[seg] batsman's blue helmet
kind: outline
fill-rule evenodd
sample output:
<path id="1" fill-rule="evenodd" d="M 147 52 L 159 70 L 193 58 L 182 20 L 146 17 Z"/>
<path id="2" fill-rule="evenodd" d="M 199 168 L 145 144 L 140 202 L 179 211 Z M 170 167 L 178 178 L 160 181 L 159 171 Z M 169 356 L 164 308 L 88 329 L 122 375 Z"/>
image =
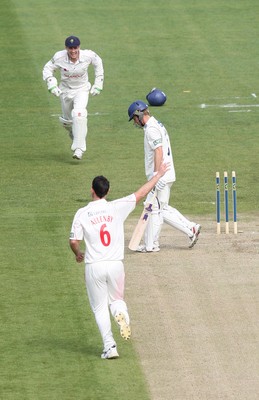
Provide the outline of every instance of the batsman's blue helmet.
<path id="1" fill-rule="evenodd" d="M 142 112 L 148 108 L 148 105 L 142 101 L 141 100 L 137 100 L 131 104 L 128 109 L 129 122 L 130 121 L 133 119 L 134 115 L 139 115 L 139 112 Z"/>
<path id="2" fill-rule="evenodd" d="M 148 102 L 151 106 L 161 106 L 165 103 L 167 98 L 164 92 L 159 89 L 155 88 L 154 88 L 147 94 L 146 98 Z"/>

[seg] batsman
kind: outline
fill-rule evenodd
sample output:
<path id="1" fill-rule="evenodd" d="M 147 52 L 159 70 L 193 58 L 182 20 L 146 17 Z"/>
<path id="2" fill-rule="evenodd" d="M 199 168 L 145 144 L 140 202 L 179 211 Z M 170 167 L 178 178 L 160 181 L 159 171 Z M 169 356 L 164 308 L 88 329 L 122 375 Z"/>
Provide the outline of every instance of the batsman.
<path id="1" fill-rule="evenodd" d="M 152 211 L 148 221 L 144 236 L 144 244 L 139 246 L 136 251 L 144 253 L 149 252 L 158 252 L 160 248 L 159 238 L 162 225 L 164 222 L 186 234 L 189 239 L 189 248 L 191 248 L 196 244 L 201 228 L 200 224 L 190 221 L 177 210 L 169 205 L 170 193 L 171 188 L 176 179 L 173 157 L 169 135 L 164 125 L 151 115 L 147 104 L 138 99 L 129 106 L 128 111 L 129 121 L 133 120 L 135 126 L 143 129 L 144 133 L 145 174 L 148 180 L 155 176 L 162 161 L 170 163 L 170 168 L 162 178 L 160 178 L 155 187 L 155 193 L 149 193 L 145 202 L 145 205 L 152 203 Z"/>

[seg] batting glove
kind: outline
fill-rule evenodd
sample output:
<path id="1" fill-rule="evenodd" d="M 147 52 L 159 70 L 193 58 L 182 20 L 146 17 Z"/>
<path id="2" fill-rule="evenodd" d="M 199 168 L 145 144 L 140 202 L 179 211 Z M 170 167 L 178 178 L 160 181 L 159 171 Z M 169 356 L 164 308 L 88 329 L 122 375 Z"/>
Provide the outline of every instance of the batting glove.
<path id="1" fill-rule="evenodd" d="M 62 92 L 57 85 L 57 79 L 54 77 L 49 77 L 47 80 L 47 85 L 49 92 L 57 97 L 59 97 L 62 93 Z"/>
<path id="2" fill-rule="evenodd" d="M 93 96 L 99 95 L 101 93 L 102 89 L 99 88 L 94 85 L 93 85 L 90 91 L 90 94 Z"/>
<path id="3" fill-rule="evenodd" d="M 167 183 L 162 177 L 161 180 L 160 178 L 156 185 L 156 189 L 161 191 L 162 190 L 163 190 Z"/>

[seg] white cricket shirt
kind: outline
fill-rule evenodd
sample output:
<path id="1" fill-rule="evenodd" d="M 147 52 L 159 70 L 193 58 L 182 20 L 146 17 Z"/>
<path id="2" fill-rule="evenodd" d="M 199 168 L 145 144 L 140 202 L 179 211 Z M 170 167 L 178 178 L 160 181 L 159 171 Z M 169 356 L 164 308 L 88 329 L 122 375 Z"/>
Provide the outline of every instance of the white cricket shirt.
<path id="1" fill-rule="evenodd" d="M 163 150 L 163 162 L 170 162 L 171 165 L 170 168 L 162 178 L 168 183 L 174 182 L 176 180 L 173 156 L 171 148 L 170 139 L 167 131 L 163 124 L 157 120 L 152 116 L 147 122 L 144 127 L 144 143 L 145 165 L 145 171 L 147 179 L 149 180 L 153 177 L 154 169 L 154 153 L 155 149 L 162 146 Z"/>
<path id="2" fill-rule="evenodd" d="M 102 261 L 118 261 L 124 259 L 124 222 L 128 216 L 134 209 L 136 205 L 136 198 L 134 194 L 129 195 L 129 196 L 109 202 L 104 199 L 93 201 L 86 206 L 78 210 L 74 217 L 71 230 L 70 239 L 75 240 L 84 240 L 86 248 L 85 255 L 85 263 L 92 263 Z"/>
<path id="3" fill-rule="evenodd" d="M 65 91 L 65 89 L 74 89 L 83 88 L 84 86 L 89 87 L 88 70 L 89 66 L 93 64 L 95 75 L 95 84 L 98 88 L 103 89 L 104 72 L 102 60 L 96 53 L 91 50 L 81 50 L 80 48 L 79 59 L 76 63 L 71 62 L 65 49 L 56 53 L 51 60 L 46 63 L 43 69 L 43 80 L 45 80 L 49 77 L 53 76 L 55 71 L 58 70 L 60 71 L 61 79 L 61 85 L 59 85 L 62 90 Z"/>

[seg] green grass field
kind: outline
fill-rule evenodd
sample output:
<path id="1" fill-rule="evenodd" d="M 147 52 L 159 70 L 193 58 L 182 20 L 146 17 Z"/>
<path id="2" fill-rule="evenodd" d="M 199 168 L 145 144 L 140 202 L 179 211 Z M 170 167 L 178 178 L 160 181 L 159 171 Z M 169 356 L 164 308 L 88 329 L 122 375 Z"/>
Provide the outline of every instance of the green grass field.
<path id="1" fill-rule="evenodd" d="M 238 217 L 258 212 L 259 180 L 257 171 L 259 166 L 259 99 L 251 94 L 259 94 L 258 67 L 259 58 L 258 37 L 259 1 L 223 0 L 130 1 L 62 1 L 2 0 L 0 29 L 2 53 L 1 74 L 1 230 L 1 368 L 0 398 L 4 400 L 54 400 L 149 399 L 148 390 L 133 343 L 123 343 L 114 329 L 121 356 L 116 362 L 107 362 L 100 359 L 102 344 L 85 292 L 82 267 L 76 264 L 68 246 L 69 231 L 75 211 L 89 200 L 90 182 L 95 175 L 104 174 L 111 180 L 111 199 L 130 193 L 144 182 L 143 133 L 128 122 L 127 110 L 130 103 L 138 98 L 143 100 L 152 87 L 161 88 L 169 97 L 163 107 L 150 109 L 155 116 L 163 121 L 170 133 L 174 154 L 177 179 L 172 192 L 172 203 L 187 216 L 207 215 L 211 218 L 215 213 L 215 171 L 237 171 Z M 64 39 L 71 34 L 79 36 L 83 47 L 95 50 L 103 59 L 105 70 L 105 86 L 102 95 L 90 99 L 88 149 L 82 162 L 72 160 L 69 139 L 57 119 L 60 109 L 59 101 L 48 93 L 42 78 L 42 67 L 56 51 L 63 48 Z M 140 214 L 141 204 L 132 216 Z"/>

